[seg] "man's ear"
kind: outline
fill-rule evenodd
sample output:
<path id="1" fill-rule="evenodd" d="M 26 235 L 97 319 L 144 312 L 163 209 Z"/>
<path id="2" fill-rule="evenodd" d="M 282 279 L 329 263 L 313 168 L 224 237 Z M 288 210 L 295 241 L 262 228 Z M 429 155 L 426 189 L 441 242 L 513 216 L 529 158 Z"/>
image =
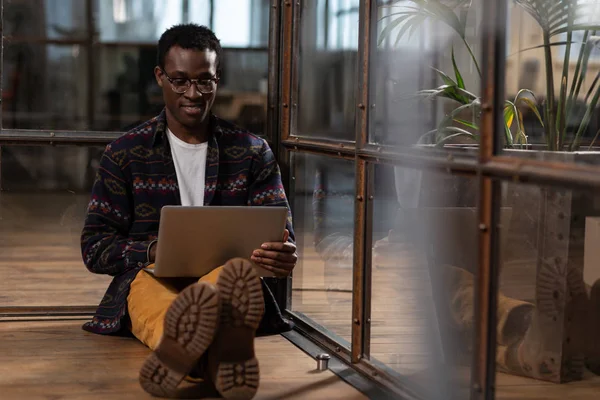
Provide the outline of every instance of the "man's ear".
<path id="1" fill-rule="evenodd" d="M 162 69 L 158 66 L 157 65 L 154 69 L 154 73 L 156 81 L 159 87 L 163 88 L 163 81 L 162 76 L 163 78 L 163 73 Z"/>
<path id="2" fill-rule="evenodd" d="M 283 241 L 284 243 L 288 241 L 289 237 L 289 232 L 286 228 L 284 231 Z"/>

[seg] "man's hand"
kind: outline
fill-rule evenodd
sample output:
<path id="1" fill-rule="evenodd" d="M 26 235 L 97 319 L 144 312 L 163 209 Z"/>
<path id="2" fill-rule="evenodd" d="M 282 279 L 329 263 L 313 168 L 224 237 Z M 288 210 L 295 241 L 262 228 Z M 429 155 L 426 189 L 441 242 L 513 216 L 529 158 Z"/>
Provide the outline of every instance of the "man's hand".
<path id="1" fill-rule="evenodd" d="M 250 259 L 259 266 L 274 273 L 278 277 L 288 277 L 296 264 L 298 257 L 296 251 L 296 245 L 287 241 L 289 237 L 289 232 L 286 228 L 284 235 L 283 242 L 274 242 L 261 244 L 261 249 L 255 250 Z"/>

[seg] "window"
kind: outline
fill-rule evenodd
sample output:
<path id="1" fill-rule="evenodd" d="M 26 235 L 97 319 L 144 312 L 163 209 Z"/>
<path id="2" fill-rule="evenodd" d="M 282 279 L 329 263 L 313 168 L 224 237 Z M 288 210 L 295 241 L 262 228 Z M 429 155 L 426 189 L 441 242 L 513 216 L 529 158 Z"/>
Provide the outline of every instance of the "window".
<path id="1" fill-rule="evenodd" d="M 215 106 L 221 116 L 247 128 L 258 134 L 264 133 L 266 105 L 266 78 L 267 74 L 270 2 L 263 0 L 93 0 L 88 1 L 62 0 L 46 0 L 41 8 L 34 7 L 33 2 L 6 0 L 4 4 L 4 21 L 5 49 L 2 68 L 3 126 L 7 129 L 125 131 L 157 114 L 163 107 L 161 95 L 153 74 L 153 68 L 156 62 L 156 43 L 163 31 L 178 23 L 193 22 L 201 25 L 212 26 L 224 49 L 223 74 L 220 87 L 222 94 Z M 88 18 L 87 5 L 91 5 L 92 19 Z"/>
<path id="2" fill-rule="evenodd" d="M 318 25 L 317 30 L 317 44 L 319 48 L 324 48 L 332 50 L 354 50 L 358 49 L 358 30 L 359 8 L 359 0 L 332 0 L 326 1 L 318 0 L 317 5 L 318 12 L 317 21 Z"/>
<path id="3" fill-rule="evenodd" d="M 590 60 L 596 60 L 600 61 L 600 39 L 597 32 L 593 35 L 589 35 L 586 41 L 584 31 L 572 31 L 572 42 L 570 58 L 572 63 L 576 63 L 582 46 L 585 40 L 591 48 Z M 579 8 L 575 25 L 584 25 L 597 24 L 600 19 L 600 3 L 596 0 L 579 0 L 578 3 Z M 560 47 L 559 55 L 561 59 L 565 56 L 566 48 L 564 45 Z M 560 35 L 560 40 L 566 42 L 567 40 L 567 33 L 565 33 Z M 585 10 L 581 9 L 586 6 Z"/>

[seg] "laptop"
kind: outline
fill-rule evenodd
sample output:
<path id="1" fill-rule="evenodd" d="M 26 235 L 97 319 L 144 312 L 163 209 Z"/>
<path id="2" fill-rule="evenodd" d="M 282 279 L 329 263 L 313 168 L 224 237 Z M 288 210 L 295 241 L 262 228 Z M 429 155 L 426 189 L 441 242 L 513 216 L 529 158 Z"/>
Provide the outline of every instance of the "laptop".
<path id="1" fill-rule="evenodd" d="M 157 277 L 201 277 L 234 257 L 241 257 L 249 260 L 253 252 L 266 242 L 282 242 L 288 213 L 287 207 L 260 206 L 256 207 L 210 206 L 165 206 L 161 210 L 155 265 L 147 270 Z M 272 277 L 273 273 L 255 265 L 258 275 L 262 277 Z"/>

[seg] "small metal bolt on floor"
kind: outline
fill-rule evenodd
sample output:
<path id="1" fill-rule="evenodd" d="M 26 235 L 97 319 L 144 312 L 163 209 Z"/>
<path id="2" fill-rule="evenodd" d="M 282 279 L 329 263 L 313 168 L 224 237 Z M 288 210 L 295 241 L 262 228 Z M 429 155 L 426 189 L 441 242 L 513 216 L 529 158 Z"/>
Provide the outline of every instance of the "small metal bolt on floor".
<path id="1" fill-rule="evenodd" d="M 327 370 L 328 368 L 328 364 L 330 359 L 330 355 L 326 353 L 322 353 L 322 354 L 317 355 L 316 359 L 317 361 L 317 370 L 322 371 Z"/>

